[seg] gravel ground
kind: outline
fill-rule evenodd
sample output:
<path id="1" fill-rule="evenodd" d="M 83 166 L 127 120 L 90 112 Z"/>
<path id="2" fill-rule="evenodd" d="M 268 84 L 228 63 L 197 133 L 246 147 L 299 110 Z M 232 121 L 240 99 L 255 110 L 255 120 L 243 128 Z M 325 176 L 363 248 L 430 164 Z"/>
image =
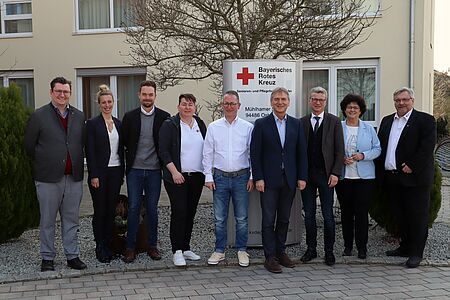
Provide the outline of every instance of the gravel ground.
<path id="1" fill-rule="evenodd" d="M 40 267 L 39 242 L 39 229 L 28 230 L 19 238 L 8 243 L 0 245 L 0 283 L 22 280 L 29 280 L 41 278 L 53 278 L 119 271 L 126 269 L 133 270 L 150 269 L 173 268 L 169 237 L 169 221 L 170 211 L 168 207 L 160 207 L 159 214 L 159 244 L 163 258 L 159 261 L 153 261 L 144 253 L 139 255 L 135 262 L 128 264 L 123 263 L 120 259 L 115 260 L 108 264 L 101 264 L 95 259 L 93 235 L 90 217 L 84 217 L 80 219 L 80 226 L 79 239 L 81 251 L 81 258 L 88 266 L 87 270 L 79 271 L 69 269 L 66 264 L 59 234 L 60 227 L 56 228 L 58 233 L 56 248 L 58 252 L 55 262 L 56 271 L 43 273 L 39 271 Z M 365 261 L 355 257 L 342 257 L 343 243 L 340 224 L 336 225 L 336 237 L 335 252 L 337 263 L 350 263 L 354 264 L 363 263 L 402 264 L 406 259 L 386 257 L 383 252 L 397 247 L 397 241 L 385 233 L 383 229 L 372 225 L 369 231 L 368 257 Z M 207 266 L 206 260 L 214 249 L 214 232 L 212 208 L 209 204 L 199 205 L 197 213 L 191 245 L 192 250 L 203 258 L 198 262 L 188 262 L 188 265 Z M 450 266 L 450 224 L 436 222 L 430 231 L 425 251 L 423 265 Z M 305 250 L 305 240 L 304 236 L 299 244 L 288 246 L 287 252 L 297 263 Z M 321 224 L 318 224 L 318 245 L 319 257 L 310 263 L 322 263 L 323 257 L 323 240 Z M 251 263 L 263 263 L 263 252 L 261 248 L 250 248 L 249 252 L 251 257 Z M 236 250 L 230 248 L 226 250 L 227 259 L 220 264 L 237 265 Z M 321 223 L 321 216 L 316 219 Z M 301 268 L 301 263 L 297 266 Z"/>

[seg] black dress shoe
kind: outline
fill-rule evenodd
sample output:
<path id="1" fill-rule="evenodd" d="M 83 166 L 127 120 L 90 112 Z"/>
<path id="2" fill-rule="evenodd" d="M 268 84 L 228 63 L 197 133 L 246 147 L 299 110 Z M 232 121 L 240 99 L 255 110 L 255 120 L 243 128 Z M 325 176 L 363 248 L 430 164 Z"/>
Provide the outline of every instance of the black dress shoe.
<path id="1" fill-rule="evenodd" d="M 67 259 L 67 264 L 70 268 L 78 270 L 86 269 L 87 268 L 86 264 L 81 261 L 77 256 L 76 258 L 68 260 Z"/>
<path id="2" fill-rule="evenodd" d="M 54 271 L 55 270 L 54 265 L 54 261 L 52 260 L 48 260 L 42 259 L 41 266 L 41 272 L 52 271 Z"/>
<path id="3" fill-rule="evenodd" d="M 295 264 L 289 257 L 285 252 L 282 253 L 277 255 L 278 262 L 283 266 L 289 268 L 294 268 L 295 266 Z"/>
<path id="4" fill-rule="evenodd" d="M 352 249 L 348 248 L 345 248 L 343 254 L 343 256 L 352 256 Z"/>
<path id="5" fill-rule="evenodd" d="M 399 248 L 393 250 L 389 250 L 385 252 L 387 256 L 392 256 L 405 257 L 409 257 L 409 255 L 404 250 L 399 247 Z"/>
<path id="6" fill-rule="evenodd" d="M 278 262 L 272 257 L 268 258 L 266 258 L 264 265 L 264 266 L 269 272 L 276 273 L 282 273 L 282 270 Z"/>
<path id="7" fill-rule="evenodd" d="M 335 263 L 335 257 L 333 253 L 331 252 L 327 253 L 325 253 L 325 261 L 326 265 L 331 266 L 333 266 Z"/>
<path id="8" fill-rule="evenodd" d="M 303 256 L 302 256 L 300 260 L 305 263 L 310 261 L 315 258 L 317 258 L 317 254 L 316 250 L 307 249 Z"/>
<path id="9" fill-rule="evenodd" d="M 367 252 L 365 251 L 358 251 L 358 258 L 361 259 L 366 259 L 367 257 Z"/>
<path id="10" fill-rule="evenodd" d="M 406 266 L 409 268 L 415 268 L 419 266 L 421 261 L 422 261 L 422 258 L 417 256 L 411 256 L 406 262 Z"/>

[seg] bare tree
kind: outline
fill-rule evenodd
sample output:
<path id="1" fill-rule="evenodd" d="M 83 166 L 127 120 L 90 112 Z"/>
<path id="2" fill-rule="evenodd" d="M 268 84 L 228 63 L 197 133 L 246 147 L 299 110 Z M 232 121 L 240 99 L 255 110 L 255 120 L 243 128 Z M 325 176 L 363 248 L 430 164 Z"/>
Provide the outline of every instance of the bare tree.
<path id="1" fill-rule="evenodd" d="M 150 77 L 159 83 L 162 89 L 179 84 L 182 80 L 220 79 L 222 74 L 222 61 L 228 59 L 275 59 L 280 58 L 297 59 L 302 58 L 307 59 L 328 58 L 336 56 L 361 43 L 367 39 L 379 8 L 368 8 L 364 0 L 131 0 L 130 23 L 134 25 L 125 29 L 127 36 L 126 40 L 130 47 L 129 55 L 133 64 L 148 67 Z"/>

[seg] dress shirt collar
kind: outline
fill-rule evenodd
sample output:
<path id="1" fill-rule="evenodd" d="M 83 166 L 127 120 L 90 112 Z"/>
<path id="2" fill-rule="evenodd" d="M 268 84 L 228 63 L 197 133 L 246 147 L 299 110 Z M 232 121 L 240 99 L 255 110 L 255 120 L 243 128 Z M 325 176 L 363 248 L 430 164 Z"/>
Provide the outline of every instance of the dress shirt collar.
<path id="1" fill-rule="evenodd" d="M 151 116 L 154 112 L 155 111 L 155 107 L 154 104 L 150 112 L 145 111 L 143 107 L 141 105 L 140 109 L 141 107 L 141 113 L 142 113 L 147 116 Z"/>
<path id="2" fill-rule="evenodd" d="M 274 118 L 276 122 L 283 122 L 287 120 L 287 115 L 286 113 L 282 119 L 278 118 L 278 117 L 274 112 L 273 114 Z"/>
<path id="3" fill-rule="evenodd" d="M 53 100 L 51 103 L 54 108 L 59 115 L 64 118 L 66 118 L 68 114 L 69 110 L 69 105 L 68 103 L 63 113 L 61 113 L 61 112 L 57 106 L 53 103 Z"/>
<path id="4" fill-rule="evenodd" d="M 320 117 L 320 120 L 323 120 L 324 116 L 324 111 L 322 112 L 318 115 L 316 115 L 313 113 L 311 113 L 311 118 L 309 118 L 313 121 L 317 121 L 313 118 L 317 116 L 318 117 Z"/>
<path id="5" fill-rule="evenodd" d="M 411 110 L 407 112 L 404 116 L 400 117 L 399 117 L 397 113 L 395 113 L 394 120 L 397 119 L 405 118 L 406 121 L 408 121 L 410 116 L 411 116 L 411 114 L 413 110 L 412 108 Z"/>

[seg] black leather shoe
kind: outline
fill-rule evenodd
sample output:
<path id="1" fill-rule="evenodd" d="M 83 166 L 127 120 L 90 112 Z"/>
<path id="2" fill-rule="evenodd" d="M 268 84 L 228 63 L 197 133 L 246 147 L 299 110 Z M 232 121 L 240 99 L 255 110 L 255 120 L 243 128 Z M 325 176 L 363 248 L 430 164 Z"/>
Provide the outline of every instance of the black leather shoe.
<path id="1" fill-rule="evenodd" d="M 331 266 L 333 266 L 335 263 L 335 257 L 333 253 L 331 252 L 329 253 L 325 253 L 325 261 L 326 265 Z"/>
<path id="2" fill-rule="evenodd" d="M 294 268 L 295 266 L 295 264 L 289 257 L 285 252 L 282 253 L 277 255 L 278 262 L 283 266 L 289 268 Z"/>
<path id="3" fill-rule="evenodd" d="M 303 256 L 302 256 L 300 260 L 305 263 L 310 261 L 315 258 L 317 258 L 317 254 L 316 250 L 307 249 Z"/>
<path id="4" fill-rule="evenodd" d="M 409 257 L 409 255 L 403 250 L 399 247 L 399 248 L 393 250 L 389 250 L 385 252 L 387 256 L 392 256 L 405 257 Z"/>
<path id="5" fill-rule="evenodd" d="M 358 258 L 361 259 L 366 259 L 367 257 L 367 252 L 365 251 L 358 251 Z"/>
<path id="6" fill-rule="evenodd" d="M 54 265 L 54 261 L 52 260 L 46 260 L 42 259 L 41 266 L 41 272 L 51 271 L 55 271 Z"/>
<path id="7" fill-rule="evenodd" d="M 264 265 L 264 266 L 269 272 L 276 273 L 282 273 L 282 270 L 278 262 L 272 257 L 268 258 L 266 258 Z"/>
<path id="8" fill-rule="evenodd" d="M 411 256 L 406 262 L 406 266 L 409 268 L 415 268 L 419 266 L 421 261 L 423 259 L 417 256 Z"/>
<path id="9" fill-rule="evenodd" d="M 352 256 L 352 249 L 348 248 L 345 248 L 343 254 L 343 256 Z"/>
<path id="10" fill-rule="evenodd" d="M 81 261 L 77 256 L 76 258 L 68 260 L 67 261 L 67 266 L 73 269 L 80 270 L 85 269 L 87 268 L 86 264 Z"/>

